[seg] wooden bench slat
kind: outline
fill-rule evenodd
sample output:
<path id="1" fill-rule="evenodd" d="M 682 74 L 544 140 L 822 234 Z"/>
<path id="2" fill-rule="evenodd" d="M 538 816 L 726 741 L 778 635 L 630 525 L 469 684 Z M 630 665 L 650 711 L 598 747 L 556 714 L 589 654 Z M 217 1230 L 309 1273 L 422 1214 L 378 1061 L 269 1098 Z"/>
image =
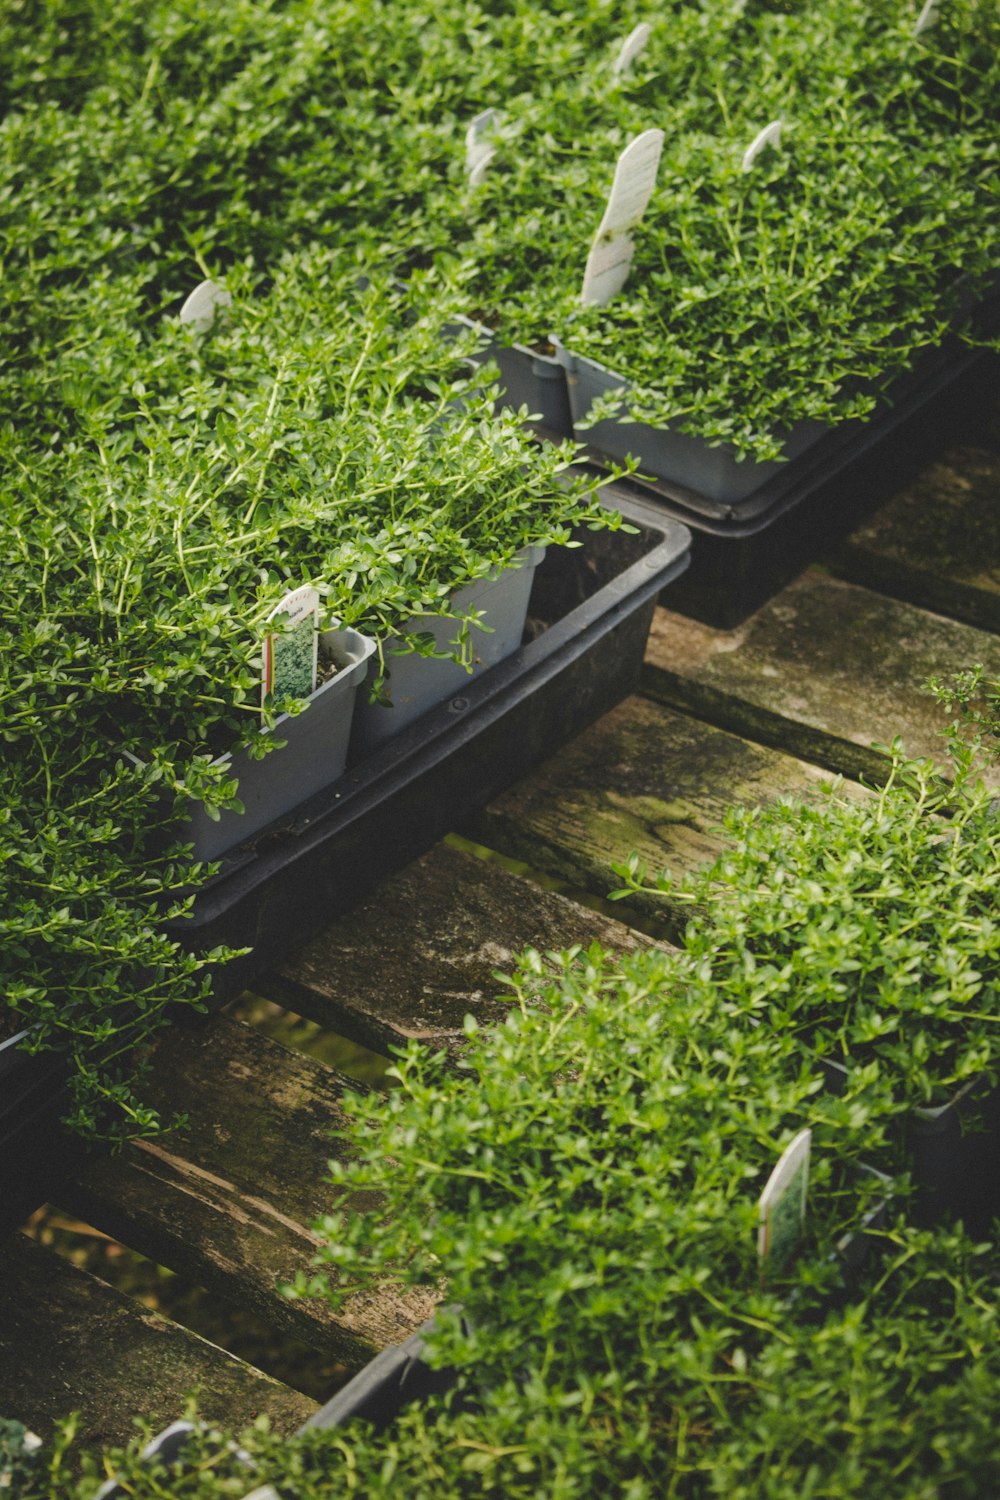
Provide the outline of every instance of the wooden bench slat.
<path id="1" fill-rule="evenodd" d="M 873 741 L 887 742 L 900 733 L 910 754 L 942 756 L 941 733 L 950 718 L 925 688 L 927 680 L 982 660 L 1000 678 L 1000 638 L 810 569 L 736 630 L 721 631 L 660 609 L 655 613 L 641 685 L 654 698 L 848 775 L 880 776 L 885 769 L 885 757 L 870 748 Z"/>
<path id="2" fill-rule="evenodd" d="M 224 1420 L 238 1429 L 266 1412 L 277 1430 L 292 1433 L 316 1408 L 316 1403 L 205 1340 L 158 1315 L 19 1233 L 0 1243 L 0 1279 L 4 1292 L 0 1313 L 0 1414 L 20 1421 L 47 1440 L 57 1422 L 74 1411 L 80 1412 L 79 1442 L 87 1448 L 122 1443 L 134 1436 L 133 1416 L 144 1416 L 159 1428 L 183 1415 L 186 1394 L 198 1386 L 202 1411 L 209 1420 Z"/>
<path id="3" fill-rule="evenodd" d="M 516 954 L 529 945 L 543 951 L 599 940 L 609 946 L 626 949 L 642 941 L 632 930 L 464 851 L 441 845 L 384 883 L 377 895 L 331 925 L 320 937 L 256 983 L 257 991 L 375 1051 L 415 1038 L 440 1046 L 459 1047 L 464 1016 L 469 1012 L 486 1025 L 501 1019 L 507 1008 L 499 997 L 505 988 L 493 975 L 510 970 Z"/>
<path id="4" fill-rule="evenodd" d="M 1000 452 L 984 447 L 967 446 L 950 450 L 855 530 L 829 557 L 830 568 L 839 576 L 992 631 L 1000 631 Z"/>
<path id="5" fill-rule="evenodd" d="M 152 1142 L 133 1142 L 119 1156 L 98 1158 L 59 1190 L 59 1206 L 159 1263 L 186 1276 L 346 1364 L 358 1366 L 384 1345 L 404 1339 L 431 1312 L 431 1300 L 421 1293 L 405 1298 L 396 1292 L 356 1296 L 336 1316 L 321 1299 L 288 1300 L 278 1287 L 309 1267 L 318 1243 L 310 1226 L 331 1206 L 333 1191 L 327 1181 L 327 1162 L 347 1149 L 330 1132 L 350 1127 L 341 1102 L 350 1085 L 325 1065 L 285 1047 L 241 1023 L 213 1015 L 200 1024 L 175 1024 L 157 1041 L 143 1097 L 166 1117 L 187 1113 L 190 1127 Z M 354 1205 L 360 1213 L 374 1209 L 374 1198 L 370 1194 Z"/>
<path id="6" fill-rule="evenodd" d="M 667 864 L 677 875 L 694 869 L 716 855 L 724 844 L 717 827 L 730 803 L 763 803 L 781 795 L 810 795 L 829 777 L 819 768 L 712 727 L 647 700 L 633 697 L 611 711 L 559 754 L 494 801 L 462 831 L 486 845 L 602 896 L 620 883 L 610 867 L 635 850 L 654 872 Z M 640 903 L 664 915 L 663 903 Z"/>

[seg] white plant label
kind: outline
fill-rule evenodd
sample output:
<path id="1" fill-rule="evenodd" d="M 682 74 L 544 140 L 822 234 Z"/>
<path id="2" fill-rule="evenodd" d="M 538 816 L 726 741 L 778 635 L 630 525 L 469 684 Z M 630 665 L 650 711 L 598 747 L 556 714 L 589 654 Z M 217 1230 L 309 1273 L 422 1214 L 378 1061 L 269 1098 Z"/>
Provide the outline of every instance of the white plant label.
<path id="1" fill-rule="evenodd" d="M 651 25 L 647 23 L 639 23 L 624 41 L 613 66 L 613 72 L 615 76 L 620 76 L 626 73 L 632 64 L 645 48 L 651 35 Z"/>
<path id="2" fill-rule="evenodd" d="M 634 248 L 629 232 L 640 222 L 654 189 L 664 138 L 663 130 L 655 128 L 644 132 L 631 141 L 619 157 L 608 202 L 589 255 L 585 270 L 582 294 L 583 305 L 604 306 L 623 288 L 629 274 Z"/>
<path id="3" fill-rule="evenodd" d="M 744 153 L 742 160 L 742 169 L 745 173 L 751 169 L 756 159 L 767 146 L 777 147 L 780 143 L 782 120 L 776 120 L 771 122 L 761 130 Z"/>
<path id="4" fill-rule="evenodd" d="M 805 1219 L 811 1145 L 811 1129 L 805 1128 L 795 1137 L 781 1156 L 764 1189 L 759 1202 L 758 1252 L 762 1265 L 782 1266 L 789 1258 L 799 1241 Z"/>
<path id="5" fill-rule="evenodd" d="M 304 585 L 288 593 L 268 615 L 267 624 L 277 623 L 280 628 L 266 632 L 264 642 L 264 658 L 262 680 L 262 701 L 269 695 L 279 698 L 307 698 L 317 687 L 319 593 L 313 586 Z"/>
<path id="6" fill-rule="evenodd" d="M 470 186 L 477 186 L 484 180 L 486 169 L 497 152 L 497 143 L 489 137 L 494 135 L 502 120 L 502 112 L 490 107 L 473 118 L 466 131 L 466 155 L 465 168 Z"/>
<path id="7" fill-rule="evenodd" d="M 191 324 L 205 330 L 211 325 L 217 309 L 231 305 L 231 295 L 227 290 L 211 280 L 204 280 L 189 295 L 182 306 L 179 316 L 182 323 Z"/>
<path id="8" fill-rule="evenodd" d="M 917 36 L 935 24 L 939 18 L 939 7 L 942 0 L 925 0 L 925 1 L 913 29 L 913 35 Z"/>

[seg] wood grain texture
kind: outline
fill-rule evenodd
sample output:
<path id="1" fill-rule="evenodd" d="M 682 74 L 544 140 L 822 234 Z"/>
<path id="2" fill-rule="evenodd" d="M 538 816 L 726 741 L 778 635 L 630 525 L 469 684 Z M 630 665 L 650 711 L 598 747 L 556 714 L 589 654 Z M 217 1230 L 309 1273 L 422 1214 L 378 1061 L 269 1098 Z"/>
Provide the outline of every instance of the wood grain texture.
<path id="1" fill-rule="evenodd" d="M 351 1128 L 341 1101 L 351 1086 L 328 1067 L 284 1047 L 240 1023 L 216 1015 L 199 1025 L 177 1025 L 158 1040 L 143 1097 L 166 1116 L 188 1114 L 189 1127 L 152 1142 L 135 1142 L 117 1156 L 95 1160 L 60 1191 L 59 1206 L 158 1262 L 191 1278 L 270 1323 L 350 1365 L 359 1366 L 379 1348 L 405 1338 L 431 1312 L 432 1301 L 422 1293 L 405 1298 L 394 1290 L 355 1296 L 335 1315 L 322 1299 L 289 1300 L 278 1289 L 311 1264 L 319 1242 L 310 1226 L 332 1205 L 332 1189 L 326 1181 L 329 1158 L 345 1153 L 344 1143 L 331 1140 L 331 1132 Z M 351 1203 L 356 1212 L 374 1212 L 378 1199 L 367 1194 Z"/>
<path id="2" fill-rule="evenodd" d="M 0 1280 L 4 1293 L 0 1309 L 0 1413 L 20 1420 L 46 1440 L 57 1422 L 75 1411 L 80 1413 L 79 1444 L 87 1448 L 123 1443 L 134 1436 L 133 1416 L 144 1416 L 159 1429 L 183 1415 L 186 1395 L 198 1386 L 203 1416 L 240 1428 L 265 1412 L 278 1432 L 291 1433 L 313 1413 L 317 1403 L 255 1370 L 232 1355 L 161 1317 L 18 1233 L 0 1243 Z"/>
<path id="3" fill-rule="evenodd" d="M 910 486 L 900 491 L 837 547 L 827 561 L 836 575 L 992 631 L 1000 631 L 1000 454 L 995 447 L 967 446 L 949 450 Z"/>
<path id="4" fill-rule="evenodd" d="M 817 768 L 643 699 L 632 697 L 599 721 L 559 754 L 487 807 L 463 832 L 495 849 L 604 897 L 620 883 L 611 867 L 635 850 L 653 872 L 667 866 L 677 875 L 689 872 L 716 855 L 724 843 L 718 827 L 730 803 L 764 803 L 782 795 L 812 796 L 829 776 Z M 659 901 L 637 902 L 653 913 L 667 916 L 670 910 Z"/>
<path id="5" fill-rule="evenodd" d="M 461 1046 L 463 1017 L 470 1012 L 484 1025 L 502 1019 L 506 1009 L 499 972 L 509 972 L 518 953 L 529 945 L 543 951 L 599 940 L 610 947 L 629 948 L 641 941 L 630 929 L 463 851 L 442 844 L 385 883 L 376 897 L 365 902 L 255 985 L 261 993 L 375 1051 L 414 1039 L 450 1048 Z"/>
<path id="6" fill-rule="evenodd" d="M 924 687 L 929 679 L 981 661 L 1000 677 L 1000 637 L 810 570 L 770 601 L 737 630 L 722 631 L 658 609 L 647 648 L 642 688 L 659 700 L 845 774 L 877 777 L 884 773 L 885 756 L 870 746 L 901 735 L 910 754 L 942 756 L 941 732 L 950 718 Z"/>

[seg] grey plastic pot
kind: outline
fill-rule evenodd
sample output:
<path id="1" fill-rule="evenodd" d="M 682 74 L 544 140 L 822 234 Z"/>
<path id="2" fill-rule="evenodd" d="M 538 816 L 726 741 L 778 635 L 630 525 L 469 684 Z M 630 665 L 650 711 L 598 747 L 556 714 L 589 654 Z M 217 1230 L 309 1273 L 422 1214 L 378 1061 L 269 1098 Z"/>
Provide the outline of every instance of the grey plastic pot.
<path id="1" fill-rule="evenodd" d="M 302 714 L 279 716 L 271 733 L 287 743 L 256 761 L 243 752 L 222 756 L 216 762 L 238 781 L 238 796 L 245 809 L 242 814 L 227 809 L 217 821 L 209 816 L 202 803 L 194 803 L 180 835 L 193 842 L 195 857 L 204 861 L 217 859 L 338 779 L 345 769 L 357 694 L 376 646 L 375 640 L 351 629 L 334 629 L 321 633 L 321 643 L 344 665 L 312 694 Z"/>
<path id="2" fill-rule="evenodd" d="M 755 506 L 754 495 L 769 481 L 786 469 L 787 461 L 801 456 L 829 430 L 822 424 L 811 420 L 800 423 L 784 436 L 785 461 L 762 462 L 738 459 L 732 445 L 712 446 L 685 433 L 638 422 L 603 419 L 590 426 L 583 426 L 596 399 L 609 395 L 626 398 L 629 387 L 625 378 L 554 341 L 557 357 L 565 371 L 574 438 L 608 457 L 622 460 L 631 455 L 639 459 L 641 471 L 680 488 L 685 505 L 708 516 L 723 518 L 748 517 L 774 502 L 770 493 Z"/>
<path id="3" fill-rule="evenodd" d="M 449 657 L 426 657 L 403 647 L 399 636 L 383 643 L 382 655 L 386 676 L 384 692 L 390 703 L 372 702 L 368 692 L 361 692 L 356 708 L 350 750 L 352 762 L 365 757 L 444 700 L 459 695 L 472 680 L 513 654 L 522 643 L 534 573 L 546 553 L 543 547 L 530 546 L 522 549 L 510 567 L 476 581 L 454 594 L 449 602 L 457 617 L 474 610 L 483 614 L 482 625 L 464 626 L 471 660 L 468 667 Z M 446 652 L 455 649 L 463 632 L 463 619 L 419 614 L 405 623 L 399 635 L 427 634 L 433 637 L 436 651 Z M 380 663 L 374 656 L 368 666 L 368 688 L 378 675 Z"/>
<path id="4" fill-rule="evenodd" d="M 476 329 L 484 342 L 473 359 L 480 364 L 492 360 L 498 365 L 503 393 L 500 405 L 518 410 L 526 407 L 532 421 L 550 438 L 564 439 L 573 437 L 573 421 L 564 367 L 559 359 L 519 344 L 507 345 L 496 339 L 490 329 L 462 315 L 455 320 L 460 327 Z"/>

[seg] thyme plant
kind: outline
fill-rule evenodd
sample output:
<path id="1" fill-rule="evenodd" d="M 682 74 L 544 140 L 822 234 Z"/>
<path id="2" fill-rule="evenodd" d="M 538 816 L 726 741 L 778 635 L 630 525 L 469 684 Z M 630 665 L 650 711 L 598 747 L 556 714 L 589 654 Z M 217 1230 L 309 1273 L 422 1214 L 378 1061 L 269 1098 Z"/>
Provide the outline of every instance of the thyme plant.
<path id="1" fill-rule="evenodd" d="M 83 1131 L 156 1129 L 125 1083 L 123 1049 L 146 1040 L 174 1001 L 203 1006 L 216 953 L 194 957 L 162 934 L 162 919 L 182 917 L 207 870 L 192 867 L 169 835 L 192 795 L 212 809 L 238 805 L 238 787 L 214 757 L 242 744 L 258 755 L 280 752 L 280 740 L 263 732 L 281 711 L 302 710 L 302 700 L 260 701 L 262 627 L 267 614 L 291 586 L 316 583 L 326 614 L 384 637 L 414 613 L 449 614 L 452 591 L 515 558 L 527 543 L 573 545 L 573 527 L 620 524 L 596 499 L 596 481 L 569 476 L 572 448 L 538 448 L 510 412 L 496 415 L 488 374 L 455 365 L 463 350 L 441 336 L 448 308 L 417 282 L 404 292 L 384 274 L 361 285 L 352 260 L 319 251 L 275 266 L 267 296 L 252 272 L 233 280 L 233 306 L 209 331 L 166 320 L 124 391 L 96 370 L 88 381 L 82 349 L 68 357 L 44 428 L 0 434 L 8 461 L 0 493 L 7 565 L 0 586 L 0 702 L 8 768 L 0 795 L 4 1018 L 7 1032 L 30 1026 L 30 1048 L 70 1051 L 73 1123 Z M 114 370 L 112 333 L 101 346 Z"/>
<path id="2" fill-rule="evenodd" d="M 724 821 L 729 846 L 706 870 L 678 882 L 665 872 L 651 881 L 635 855 L 616 868 L 623 881 L 618 898 L 641 889 L 656 891 L 675 907 L 696 909 L 683 934 L 683 948 L 725 1004 L 772 1031 L 797 1038 L 808 1052 L 858 1066 L 875 1064 L 883 1081 L 912 1102 L 937 1105 L 977 1074 L 996 1079 L 1000 1054 L 1000 928 L 996 900 L 1000 885 L 1000 838 L 993 793 L 983 781 L 974 748 L 954 741 L 950 777 L 929 759 L 908 759 L 896 741 L 886 783 L 865 801 L 832 783 L 813 804 L 783 798 L 765 808 L 731 808 Z"/>
<path id="3" fill-rule="evenodd" d="M 138 1500 L 217 1500 L 271 1485 L 281 1499 L 334 1496 L 553 1497 L 582 1500 L 613 1492 L 637 1500 L 811 1495 L 836 1500 L 874 1490 L 894 1500 L 925 1494 L 981 1495 L 1000 1477 L 995 1388 L 1000 1359 L 993 1331 L 998 1266 L 994 1247 L 973 1244 L 960 1228 L 918 1232 L 890 1212 L 853 1281 L 836 1264 L 831 1242 L 871 1202 L 855 1163 L 865 1136 L 889 1124 L 894 1106 L 868 1083 L 838 1100 L 822 1092 L 788 1036 L 747 1025 L 681 955 L 652 950 L 621 957 L 595 949 L 524 958 L 510 983 L 516 1007 L 507 1023 L 479 1033 L 470 1019 L 466 1067 L 458 1073 L 416 1043 L 400 1056 L 396 1092 L 352 1104 L 359 1159 L 336 1174 L 338 1193 L 377 1183 L 385 1212 L 335 1213 L 322 1222 L 323 1258 L 339 1270 L 338 1294 L 388 1278 L 440 1286 L 450 1300 L 429 1340 L 429 1357 L 456 1370 L 454 1391 L 406 1411 L 383 1433 L 358 1422 L 281 1441 L 260 1424 L 238 1439 L 207 1425 L 175 1464 L 143 1466 L 132 1449 L 85 1462 L 79 1500 L 94 1474 L 118 1471 Z M 795 1262 L 762 1281 L 754 1250 L 755 1197 L 786 1136 L 805 1120 L 815 1130 L 808 1227 Z M 26 1500 L 51 1500 L 67 1465 L 67 1445 L 56 1441 Z"/>

